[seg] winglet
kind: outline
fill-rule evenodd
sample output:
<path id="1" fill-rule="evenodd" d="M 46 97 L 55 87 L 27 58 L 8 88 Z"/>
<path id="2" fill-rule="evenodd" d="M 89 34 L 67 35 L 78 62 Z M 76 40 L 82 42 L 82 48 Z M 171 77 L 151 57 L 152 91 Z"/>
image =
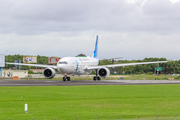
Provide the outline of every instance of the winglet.
<path id="1" fill-rule="evenodd" d="M 97 58 L 98 46 L 98 35 L 97 35 L 95 47 L 93 55 L 93 58 Z"/>

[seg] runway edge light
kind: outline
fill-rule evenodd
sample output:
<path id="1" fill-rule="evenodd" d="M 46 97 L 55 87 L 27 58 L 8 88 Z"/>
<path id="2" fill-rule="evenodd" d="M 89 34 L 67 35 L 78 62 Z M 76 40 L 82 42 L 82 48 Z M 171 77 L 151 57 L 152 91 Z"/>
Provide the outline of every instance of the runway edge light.
<path id="1" fill-rule="evenodd" d="M 28 111 L 28 104 L 25 104 L 25 113 L 29 112 Z"/>

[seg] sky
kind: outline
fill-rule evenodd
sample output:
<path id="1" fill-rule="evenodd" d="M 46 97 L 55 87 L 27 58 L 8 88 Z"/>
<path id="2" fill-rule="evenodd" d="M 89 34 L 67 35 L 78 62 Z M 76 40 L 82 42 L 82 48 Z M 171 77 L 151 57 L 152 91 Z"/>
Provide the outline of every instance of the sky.
<path id="1" fill-rule="evenodd" d="M 25 55 L 34 55 L 55 56 L 62 57 L 75 56 L 81 53 L 92 56 L 95 44 L 96 36 L 99 35 L 98 54 L 99 59 L 107 58 L 122 57 L 129 60 L 136 59 L 143 59 L 147 57 L 156 57 L 160 58 L 163 57 L 172 60 L 180 60 L 180 13 L 179 15 L 180 7 L 180 0 L 0 0 L 0 53 L 7 55 L 11 54 L 12 55 L 16 54 Z"/>

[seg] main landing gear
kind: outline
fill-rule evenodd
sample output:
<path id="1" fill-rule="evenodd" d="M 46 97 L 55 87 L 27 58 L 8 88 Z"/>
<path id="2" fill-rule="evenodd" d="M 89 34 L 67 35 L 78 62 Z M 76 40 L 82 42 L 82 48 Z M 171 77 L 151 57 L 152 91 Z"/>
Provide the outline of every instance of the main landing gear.
<path id="1" fill-rule="evenodd" d="M 70 81 L 70 76 L 69 78 L 66 74 L 63 78 L 63 81 Z"/>
<path id="2" fill-rule="evenodd" d="M 96 76 L 93 77 L 93 79 L 94 81 L 99 80 L 100 82 L 101 78 L 97 75 L 97 69 L 96 71 Z"/>

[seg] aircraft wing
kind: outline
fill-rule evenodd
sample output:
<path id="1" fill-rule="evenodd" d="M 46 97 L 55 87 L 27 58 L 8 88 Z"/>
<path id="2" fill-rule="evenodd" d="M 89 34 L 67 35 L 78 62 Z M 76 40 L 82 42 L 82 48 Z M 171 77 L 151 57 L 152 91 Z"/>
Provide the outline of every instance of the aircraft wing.
<path id="1" fill-rule="evenodd" d="M 138 65 L 149 64 L 162 63 L 166 63 L 169 61 L 156 61 L 154 62 L 144 62 L 136 63 L 132 63 L 118 64 L 107 65 L 97 66 L 88 67 L 85 69 L 90 70 L 97 69 L 105 67 L 117 67 L 124 66 L 122 67 L 126 66 L 135 65 L 133 66 Z"/>
<path id="2" fill-rule="evenodd" d="M 17 63 L 10 63 L 6 62 L 6 64 L 20 65 L 29 66 L 41 67 L 48 68 L 48 67 L 51 68 L 57 69 L 57 66 L 52 65 L 48 65 L 36 64 L 31 64 Z"/>

